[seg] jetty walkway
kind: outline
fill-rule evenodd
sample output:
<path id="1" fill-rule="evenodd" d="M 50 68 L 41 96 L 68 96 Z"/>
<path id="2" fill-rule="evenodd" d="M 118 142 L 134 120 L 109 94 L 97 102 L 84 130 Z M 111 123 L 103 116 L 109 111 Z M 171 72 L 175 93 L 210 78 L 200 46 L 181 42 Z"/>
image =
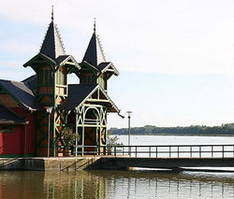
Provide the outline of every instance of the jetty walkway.
<path id="1" fill-rule="evenodd" d="M 89 169 L 127 169 L 131 167 L 154 168 L 180 170 L 184 168 L 197 167 L 233 167 L 234 171 L 234 145 L 156 145 L 137 145 L 125 146 L 119 145 L 121 146 L 108 146 L 106 154 L 102 154 L 98 152 L 99 146 L 87 146 L 86 154 L 80 154 L 81 152 L 72 157 L 50 157 L 46 158 L 42 157 L 24 158 L 0 158 L 0 170 L 55 170 L 59 171 Z M 89 149 L 93 149 L 93 151 L 87 150 Z"/>

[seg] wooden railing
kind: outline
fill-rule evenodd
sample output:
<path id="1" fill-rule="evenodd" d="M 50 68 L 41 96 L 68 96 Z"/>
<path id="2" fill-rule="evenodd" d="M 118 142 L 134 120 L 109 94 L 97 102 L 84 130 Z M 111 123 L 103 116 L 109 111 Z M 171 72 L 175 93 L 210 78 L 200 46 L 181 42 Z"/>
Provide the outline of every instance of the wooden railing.
<path id="1" fill-rule="evenodd" d="M 234 158 L 234 145 L 133 145 L 129 146 L 125 145 L 115 146 L 116 145 L 111 146 L 111 145 L 106 146 L 104 152 L 99 149 L 102 147 L 96 146 L 87 146 L 87 145 L 83 147 L 79 145 L 77 155 L 111 155 L 116 157 L 119 156 L 139 157 L 158 158 Z M 103 145 L 102 148 L 103 150 Z"/>

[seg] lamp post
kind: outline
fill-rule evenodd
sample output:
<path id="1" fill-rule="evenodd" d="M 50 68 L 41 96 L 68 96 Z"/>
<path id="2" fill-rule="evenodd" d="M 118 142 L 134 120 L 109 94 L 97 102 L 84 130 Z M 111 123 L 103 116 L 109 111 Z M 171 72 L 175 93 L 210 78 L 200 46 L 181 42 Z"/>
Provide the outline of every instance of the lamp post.
<path id="1" fill-rule="evenodd" d="M 79 112 L 76 108 L 75 110 L 75 116 L 76 114 L 75 118 L 76 116 L 75 130 L 76 137 L 75 144 L 75 156 L 77 156 L 78 152 L 78 136 L 77 138 L 78 134 L 78 127 L 77 123 L 78 119 L 78 114 Z"/>
<path id="2" fill-rule="evenodd" d="M 127 111 L 128 117 L 128 139 L 129 153 L 129 157 L 130 155 L 130 143 L 131 145 L 130 140 L 130 131 L 131 127 L 130 126 L 131 114 L 132 112 L 131 111 Z"/>
<path id="3" fill-rule="evenodd" d="M 47 140 L 48 138 L 47 143 L 48 141 L 47 148 L 48 146 L 47 151 L 47 157 L 50 157 L 50 136 L 51 138 L 50 133 L 50 128 L 51 124 L 50 126 L 51 123 L 50 118 L 53 107 L 46 107 L 46 111 L 48 114 L 48 135 Z"/>

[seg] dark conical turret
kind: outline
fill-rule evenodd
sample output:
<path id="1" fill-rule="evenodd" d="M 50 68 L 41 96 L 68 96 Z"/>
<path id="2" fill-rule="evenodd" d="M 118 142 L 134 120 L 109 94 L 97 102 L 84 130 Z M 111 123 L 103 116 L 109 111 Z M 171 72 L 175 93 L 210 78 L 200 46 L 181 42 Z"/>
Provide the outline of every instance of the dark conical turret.
<path id="1" fill-rule="evenodd" d="M 54 23 L 53 11 L 52 10 L 52 15 L 51 20 L 52 20 L 47 31 L 46 35 L 41 48 L 40 51 L 40 53 L 42 53 L 47 56 L 53 59 L 55 59 L 60 56 L 63 55 L 65 55 L 65 52 L 63 44 L 58 30 L 55 24 Z"/>
<path id="2" fill-rule="evenodd" d="M 85 55 L 83 59 L 83 63 L 85 61 L 94 66 L 97 67 L 100 63 L 105 62 L 106 62 L 103 50 L 99 39 L 97 34 L 96 33 L 96 23 L 94 23 L 94 32 L 92 36 L 87 49 Z"/>

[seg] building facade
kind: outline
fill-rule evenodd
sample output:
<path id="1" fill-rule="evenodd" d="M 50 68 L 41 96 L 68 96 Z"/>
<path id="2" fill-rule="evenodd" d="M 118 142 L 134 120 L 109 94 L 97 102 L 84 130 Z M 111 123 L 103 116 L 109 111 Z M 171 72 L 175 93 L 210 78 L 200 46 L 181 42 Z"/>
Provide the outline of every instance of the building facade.
<path id="1" fill-rule="evenodd" d="M 20 82 L 8 80 L 0 80 L 0 157 L 7 156 L 17 157 L 22 156 L 41 156 L 39 157 L 65 155 L 69 150 L 73 155 L 86 154 L 105 154 L 107 142 L 107 113 L 119 113 L 120 111 L 108 95 L 108 80 L 113 76 L 119 74 L 113 63 L 106 61 L 100 41 L 96 31 L 96 24 L 94 24 L 94 30 L 83 59 L 80 63 L 71 55 L 65 53 L 64 46 L 52 13 L 51 21 L 39 53 L 34 56 L 24 64 L 24 67 L 31 67 L 36 74 Z M 67 78 L 73 72 L 80 80 L 75 84 L 68 84 Z"/>

